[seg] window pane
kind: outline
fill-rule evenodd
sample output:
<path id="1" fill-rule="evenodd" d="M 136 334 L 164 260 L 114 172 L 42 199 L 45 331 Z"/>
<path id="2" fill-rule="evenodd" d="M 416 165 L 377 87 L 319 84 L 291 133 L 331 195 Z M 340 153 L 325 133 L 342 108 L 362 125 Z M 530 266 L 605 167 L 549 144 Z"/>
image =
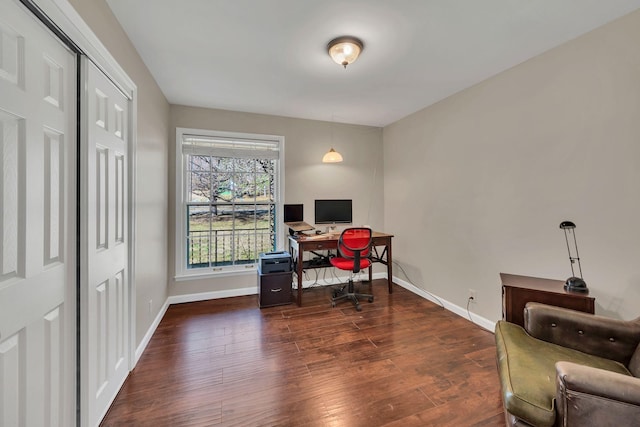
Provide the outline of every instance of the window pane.
<path id="1" fill-rule="evenodd" d="M 276 217 L 276 205 L 272 204 L 267 205 L 258 205 L 258 226 L 256 230 L 256 234 L 258 237 L 258 252 L 269 252 L 275 249 L 276 245 L 276 235 L 275 231 Z M 264 208 L 260 208 L 260 206 L 264 206 Z"/>
<path id="2" fill-rule="evenodd" d="M 234 201 L 239 203 L 255 202 L 255 174 L 251 173 L 236 173 L 233 178 L 234 190 Z"/>
<path id="3" fill-rule="evenodd" d="M 210 170 L 211 157 L 207 156 L 187 155 L 187 169 L 193 171 L 206 171 Z"/>
<path id="4" fill-rule="evenodd" d="M 273 193 L 273 187 L 272 176 L 265 174 L 258 174 L 256 177 L 256 200 L 263 202 L 271 202 L 274 200 Z"/>
<path id="5" fill-rule="evenodd" d="M 232 230 L 233 226 L 234 207 L 230 204 L 219 204 L 211 206 L 212 218 L 212 229 L 217 230 L 221 230 L 228 231 Z"/>
<path id="6" fill-rule="evenodd" d="M 234 170 L 234 159 L 230 158 L 212 157 L 211 163 L 211 167 L 212 171 L 217 172 L 230 172 Z"/>
<path id="7" fill-rule="evenodd" d="M 268 252 L 274 250 L 273 229 L 271 225 L 271 211 L 275 212 L 275 208 L 272 209 L 270 205 L 246 205 L 235 207 L 237 212 L 235 225 L 236 247 L 236 262 L 241 264 L 255 261 L 261 252 Z"/>
<path id="8" fill-rule="evenodd" d="M 259 173 L 265 173 L 272 176 L 275 176 L 275 160 L 261 159 L 257 161 L 257 168 L 256 172 Z"/>
<path id="9" fill-rule="evenodd" d="M 255 237 L 256 217 L 255 205 L 236 205 L 235 227 L 237 240 L 236 242 L 237 256 L 237 262 L 242 263 L 251 262 L 256 259 Z"/>
<path id="10" fill-rule="evenodd" d="M 231 202 L 233 199 L 233 182 L 231 173 L 216 173 L 212 175 L 213 181 L 213 200 L 216 202 Z"/>
<path id="11" fill-rule="evenodd" d="M 240 203 L 253 202 L 255 199 L 254 195 L 255 191 L 255 165 L 256 161 L 253 159 L 236 159 L 235 165 L 234 184 L 234 201 Z"/>
<path id="12" fill-rule="evenodd" d="M 212 255 L 211 264 L 214 266 L 227 265 L 231 264 L 234 258 L 233 241 L 233 205 L 216 205 L 211 207 L 212 215 Z"/>
<path id="13" fill-rule="evenodd" d="M 210 201 L 211 193 L 211 176 L 209 172 L 191 172 L 188 174 L 187 189 L 187 202 L 206 202 Z"/>
<path id="14" fill-rule="evenodd" d="M 256 238 L 257 250 L 258 254 L 262 252 L 269 252 L 275 249 L 275 204 L 270 204 L 268 205 L 257 205 Z"/>
<path id="15" fill-rule="evenodd" d="M 234 215 L 234 229 L 238 230 L 243 229 L 249 229 L 253 230 L 255 227 L 255 205 L 236 205 Z"/>
<path id="16" fill-rule="evenodd" d="M 242 173 L 242 172 L 247 173 L 251 173 L 255 172 L 255 166 L 256 160 L 252 159 L 250 159 L 236 158 L 234 164 L 235 168 L 235 172 Z"/>
<path id="17" fill-rule="evenodd" d="M 200 267 L 209 267 L 210 235 L 210 224 L 211 216 L 208 206 L 188 206 L 187 247 L 187 268 Z"/>
<path id="18" fill-rule="evenodd" d="M 275 177 L 276 165 L 275 160 L 259 160 L 258 163 L 256 183 L 257 183 L 257 192 L 261 200 L 275 202 Z"/>

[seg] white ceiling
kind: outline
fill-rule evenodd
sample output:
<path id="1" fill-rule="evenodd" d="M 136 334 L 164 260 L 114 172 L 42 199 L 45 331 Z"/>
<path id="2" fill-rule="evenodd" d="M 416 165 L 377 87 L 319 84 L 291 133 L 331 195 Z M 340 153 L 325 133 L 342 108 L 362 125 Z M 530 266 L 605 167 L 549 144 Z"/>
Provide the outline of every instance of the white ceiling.
<path id="1" fill-rule="evenodd" d="M 623 15 L 640 8 L 640 0 L 106 0 L 170 103 L 175 104 L 377 126 L 384 126 Z M 366 44 L 360 58 L 345 70 L 330 59 L 326 52 L 326 42 L 340 35 L 355 35 Z"/>

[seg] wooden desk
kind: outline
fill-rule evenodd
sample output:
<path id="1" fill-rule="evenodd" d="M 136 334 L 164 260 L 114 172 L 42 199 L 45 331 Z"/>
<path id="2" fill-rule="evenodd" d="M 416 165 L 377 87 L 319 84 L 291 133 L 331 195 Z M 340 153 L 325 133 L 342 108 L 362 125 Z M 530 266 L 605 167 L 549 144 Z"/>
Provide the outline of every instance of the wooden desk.
<path id="1" fill-rule="evenodd" d="M 297 276 L 297 302 L 298 306 L 302 306 L 302 282 L 303 270 L 307 269 L 329 267 L 332 265 L 315 265 L 303 259 L 304 252 L 324 250 L 332 250 L 337 249 L 337 245 L 340 233 L 331 233 L 331 234 L 311 236 L 312 237 L 294 236 L 289 236 L 289 248 L 294 261 L 294 270 Z M 392 294 L 392 239 L 393 235 L 374 231 L 372 237 L 372 261 L 381 263 L 387 266 L 388 286 L 388 292 Z M 369 281 L 372 281 L 372 267 L 369 267 Z M 376 249 L 379 247 L 385 247 L 381 253 Z"/>
<path id="2" fill-rule="evenodd" d="M 564 289 L 565 281 L 500 273 L 502 285 L 503 303 L 503 318 L 509 322 L 524 326 L 524 316 L 523 311 L 527 302 L 537 302 L 594 314 L 595 298 L 589 297 L 587 293 L 569 292 Z"/>

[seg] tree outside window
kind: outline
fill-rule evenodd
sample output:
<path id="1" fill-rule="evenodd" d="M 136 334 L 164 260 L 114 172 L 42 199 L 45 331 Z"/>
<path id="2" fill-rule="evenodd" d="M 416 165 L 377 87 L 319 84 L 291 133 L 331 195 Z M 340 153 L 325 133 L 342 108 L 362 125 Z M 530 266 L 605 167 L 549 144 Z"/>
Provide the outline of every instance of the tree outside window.
<path id="1" fill-rule="evenodd" d="M 252 263 L 258 258 L 259 253 L 272 251 L 275 247 L 275 160 L 216 157 L 201 155 L 189 155 L 187 159 L 187 194 L 189 199 L 187 205 L 188 268 L 193 268 Z"/>

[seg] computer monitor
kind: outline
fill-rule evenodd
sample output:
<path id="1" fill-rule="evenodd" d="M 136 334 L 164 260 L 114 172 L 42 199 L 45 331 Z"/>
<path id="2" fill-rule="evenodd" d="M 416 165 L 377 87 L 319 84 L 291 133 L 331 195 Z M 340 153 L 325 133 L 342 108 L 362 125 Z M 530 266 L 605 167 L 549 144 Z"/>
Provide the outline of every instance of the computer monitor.
<path id="1" fill-rule="evenodd" d="M 295 222 L 302 222 L 304 217 L 303 212 L 303 204 L 285 204 L 283 208 L 284 218 L 284 223 Z"/>
<path id="2" fill-rule="evenodd" d="M 352 199 L 334 199 L 330 200 L 315 200 L 315 224 L 332 224 L 337 223 L 348 224 L 352 223 Z"/>

